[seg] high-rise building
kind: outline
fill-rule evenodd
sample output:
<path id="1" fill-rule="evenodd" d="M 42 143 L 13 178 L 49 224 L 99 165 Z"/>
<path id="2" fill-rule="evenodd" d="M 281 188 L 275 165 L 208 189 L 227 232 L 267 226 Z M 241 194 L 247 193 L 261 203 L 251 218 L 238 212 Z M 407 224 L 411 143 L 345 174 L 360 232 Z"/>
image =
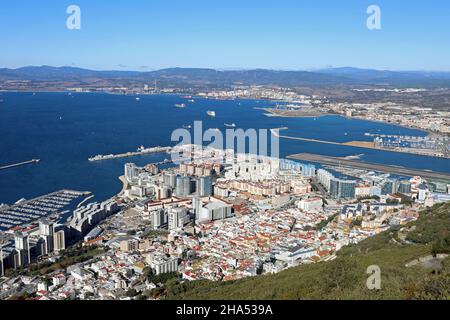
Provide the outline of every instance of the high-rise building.
<path id="1" fill-rule="evenodd" d="M 382 195 L 394 194 L 398 192 L 399 190 L 399 184 L 398 180 L 394 179 L 389 179 L 384 182 L 381 187 L 381 191 Z"/>
<path id="2" fill-rule="evenodd" d="M 170 187 L 171 188 L 175 188 L 176 186 L 177 178 L 177 174 L 172 172 L 168 172 L 163 175 L 163 180 L 164 184 Z"/>
<path id="3" fill-rule="evenodd" d="M 380 197 L 382 195 L 381 191 L 381 187 L 377 185 L 375 185 L 371 187 L 370 196 L 376 196 Z"/>
<path id="4" fill-rule="evenodd" d="M 289 170 L 296 171 L 301 171 L 302 169 L 302 164 L 298 162 L 290 160 L 284 159 L 280 159 L 279 166 L 280 170 L 285 171 Z"/>
<path id="5" fill-rule="evenodd" d="M 212 195 L 212 177 L 210 176 L 204 176 L 197 179 L 197 191 L 198 195 L 203 197 L 207 197 Z"/>
<path id="6" fill-rule="evenodd" d="M 130 181 L 138 176 L 138 171 L 136 165 L 133 163 L 128 163 L 126 164 L 125 165 L 125 178 L 129 181 Z"/>
<path id="7" fill-rule="evenodd" d="M 155 194 L 156 200 L 166 199 L 170 197 L 171 195 L 171 189 L 169 189 L 169 187 L 165 185 L 161 185 L 163 186 L 159 186 L 155 187 Z"/>
<path id="8" fill-rule="evenodd" d="M 420 185 L 419 184 L 418 191 L 418 201 L 420 202 L 424 202 L 427 196 L 429 190 L 428 189 L 427 185 L 424 183 Z"/>
<path id="9" fill-rule="evenodd" d="M 356 196 L 356 185 L 357 181 L 351 180 L 340 179 L 335 177 L 332 173 L 328 171 L 320 168 L 317 172 L 317 176 L 320 183 L 323 185 L 333 198 L 338 199 L 354 199 Z"/>
<path id="10" fill-rule="evenodd" d="M 167 213 L 164 209 L 160 209 L 153 212 L 152 211 L 152 215 L 153 229 L 155 230 L 159 229 L 167 225 L 168 221 Z"/>
<path id="11" fill-rule="evenodd" d="M 399 182 L 399 187 L 398 192 L 402 193 L 403 194 L 410 194 L 411 192 L 411 185 L 410 181 L 406 180 Z"/>
<path id="12" fill-rule="evenodd" d="M 188 223 L 190 218 L 189 217 L 187 209 L 183 207 L 174 207 L 169 210 L 168 215 L 168 227 L 169 231 L 173 231 L 181 228 L 186 224 Z"/>
<path id="13" fill-rule="evenodd" d="M 59 252 L 63 250 L 65 250 L 66 246 L 65 241 L 65 231 L 63 230 L 61 230 L 54 233 L 54 250 L 55 252 Z"/>
<path id="14" fill-rule="evenodd" d="M 202 202 L 198 197 L 194 197 L 192 201 L 193 210 L 197 220 L 199 216 L 199 215 L 201 211 L 202 206 L 203 206 Z"/>
<path id="15" fill-rule="evenodd" d="M 178 176 L 176 180 L 176 195 L 179 197 L 185 197 L 189 196 L 192 192 L 191 187 L 192 189 L 191 181 L 190 177 L 185 175 L 186 176 Z"/>
<path id="16" fill-rule="evenodd" d="M 53 223 L 46 219 L 44 219 L 39 222 L 39 226 L 40 236 L 44 241 L 44 246 L 42 254 L 47 255 L 53 252 L 54 248 L 54 227 Z"/>
<path id="17" fill-rule="evenodd" d="M 314 177 L 316 173 L 316 168 L 314 165 L 308 164 L 301 164 L 301 170 L 302 176 L 307 177 Z"/>
<path id="18" fill-rule="evenodd" d="M 328 171 L 323 169 L 319 169 L 317 172 L 318 179 L 321 184 L 325 187 L 327 191 L 329 191 L 331 186 L 331 179 L 335 177 Z"/>
<path id="19" fill-rule="evenodd" d="M 3 245 L 0 241 L 0 277 L 4 276 L 4 271 L 3 254 Z"/>
<path id="20" fill-rule="evenodd" d="M 330 191 L 329 191 L 332 197 L 336 199 L 354 199 L 355 197 L 355 193 L 356 181 L 338 179 L 336 178 L 332 178 L 330 182 Z"/>
<path id="21" fill-rule="evenodd" d="M 20 233 L 16 233 L 14 239 L 15 237 L 15 244 L 16 256 L 15 254 L 14 264 L 15 268 L 26 266 L 30 264 L 30 256 L 29 239 L 27 235 Z"/>

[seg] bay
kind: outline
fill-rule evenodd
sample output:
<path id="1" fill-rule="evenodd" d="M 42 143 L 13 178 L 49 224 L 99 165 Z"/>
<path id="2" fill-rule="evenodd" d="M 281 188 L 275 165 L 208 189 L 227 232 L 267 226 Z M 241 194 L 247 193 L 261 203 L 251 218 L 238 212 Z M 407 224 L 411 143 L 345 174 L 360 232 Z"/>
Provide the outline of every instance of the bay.
<path id="1" fill-rule="evenodd" d="M 32 159 L 41 159 L 40 163 L 0 171 L 0 203 L 13 203 L 23 197 L 27 199 L 65 188 L 93 192 L 96 200 L 104 200 L 119 192 L 122 186 L 118 178 L 123 172 L 123 165 L 128 162 L 134 162 L 139 165 L 163 160 L 167 155 L 150 155 L 91 163 L 87 159 L 94 155 L 135 151 L 141 144 L 147 147 L 175 145 L 171 140 L 172 131 L 187 125 L 193 125 L 194 121 L 203 121 L 203 129 L 214 128 L 225 130 L 224 123 L 236 123 L 238 129 L 268 129 L 285 126 L 289 128 L 283 134 L 299 137 L 340 142 L 355 140 L 370 140 L 364 134 L 368 132 L 375 133 L 425 136 L 423 131 L 382 123 L 332 116 L 316 118 L 287 118 L 267 117 L 261 109 L 275 104 L 268 101 L 244 100 L 219 100 L 197 99 L 195 103 L 190 103 L 177 95 L 153 95 L 140 96 L 140 101 L 133 96 L 102 94 L 68 93 L 8 93 L 1 94 L 4 102 L 0 104 L 0 166 Z M 367 161 L 450 173 L 450 160 L 381 151 L 282 139 L 280 143 L 280 156 L 285 157 L 290 154 L 306 152 L 334 156 L 344 156 L 364 154 L 363 159 Z M 213 109 L 218 115 L 214 118 L 208 117 L 206 112 Z M 187 107 L 183 109 L 173 107 L 180 103 L 186 103 Z"/>

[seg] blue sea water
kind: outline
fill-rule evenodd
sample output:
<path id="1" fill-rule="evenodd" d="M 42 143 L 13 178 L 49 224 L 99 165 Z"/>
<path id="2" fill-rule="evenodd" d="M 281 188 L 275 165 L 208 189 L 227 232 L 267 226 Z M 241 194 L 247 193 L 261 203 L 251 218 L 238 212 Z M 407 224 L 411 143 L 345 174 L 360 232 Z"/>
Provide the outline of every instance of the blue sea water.
<path id="1" fill-rule="evenodd" d="M 238 128 L 268 129 L 285 126 L 289 128 L 283 134 L 301 137 L 341 142 L 353 140 L 370 140 L 363 134 L 367 132 L 390 134 L 418 135 L 423 136 L 424 132 L 381 123 L 331 116 L 316 118 L 285 118 L 267 117 L 259 108 L 271 105 L 268 101 L 239 100 L 229 101 L 198 99 L 193 105 L 177 95 L 140 96 L 139 102 L 135 96 L 97 94 L 38 93 L 3 93 L 0 98 L 4 100 L 0 105 L 0 166 L 37 158 L 42 160 L 39 164 L 24 166 L 0 171 L 0 203 L 13 203 L 22 197 L 30 198 L 65 188 L 93 192 L 99 201 L 112 196 L 121 190 L 122 185 L 118 178 L 123 172 L 123 165 L 131 161 L 140 165 L 163 160 L 167 155 L 151 155 L 91 163 L 87 159 L 93 155 L 135 151 L 140 144 L 148 147 L 174 145 L 171 141 L 171 135 L 174 129 L 193 124 L 197 120 L 202 120 L 204 129 L 213 128 L 225 129 L 224 123 L 236 123 Z M 450 160 L 340 146 L 282 139 L 280 143 L 280 155 L 284 157 L 291 154 L 304 152 L 335 156 L 347 156 L 365 153 L 363 159 L 368 161 L 450 173 Z M 211 118 L 205 114 L 207 110 L 216 110 L 217 118 Z M 174 108 L 175 103 L 185 103 L 189 106 L 184 109 Z"/>

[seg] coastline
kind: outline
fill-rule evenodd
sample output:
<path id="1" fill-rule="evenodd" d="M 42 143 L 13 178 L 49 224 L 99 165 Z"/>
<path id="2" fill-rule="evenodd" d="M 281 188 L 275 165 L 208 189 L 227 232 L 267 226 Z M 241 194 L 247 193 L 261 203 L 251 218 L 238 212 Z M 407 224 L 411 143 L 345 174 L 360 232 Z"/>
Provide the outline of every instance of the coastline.
<path id="1" fill-rule="evenodd" d="M 425 133 L 427 136 L 431 134 L 435 134 L 446 135 L 445 133 L 436 132 L 428 130 L 418 127 L 411 126 L 395 123 L 386 122 L 384 121 L 367 118 L 357 116 L 353 117 L 348 117 L 342 114 L 332 113 L 319 113 L 316 115 L 282 115 L 271 112 L 272 108 L 266 108 L 256 107 L 253 109 L 262 110 L 268 112 L 268 114 L 263 114 L 268 117 L 289 118 L 316 118 L 328 116 L 333 116 L 333 115 L 348 119 L 355 119 L 379 123 L 401 127 L 407 129 L 411 129 L 419 131 Z M 21 90 L 0 90 L 0 92 L 5 93 L 61 93 L 94 94 L 99 93 L 99 94 L 122 95 L 148 95 L 144 93 L 139 93 L 121 94 L 110 92 L 103 91 L 95 92 L 74 92 L 66 88 L 60 90 L 56 89 L 52 90 L 27 90 L 29 89 Z M 226 100 L 241 100 L 262 101 L 266 101 L 275 102 L 279 100 L 277 100 L 260 98 L 244 97 L 233 99 L 223 99 Z M 181 92 L 177 93 L 159 93 L 156 95 L 180 95 L 187 94 L 187 92 Z M 195 96 L 198 98 L 207 100 L 212 98 L 203 97 Z M 149 94 L 154 95 L 156 94 Z"/>
<path id="2" fill-rule="evenodd" d="M 122 189 L 119 193 L 118 196 L 122 196 L 128 188 L 129 186 L 129 184 L 126 178 L 123 175 L 118 178 L 122 183 L 123 184 Z"/>
<path id="3" fill-rule="evenodd" d="M 348 117 L 343 115 L 335 114 L 337 115 L 347 119 L 355 119 L 362 120 L 370 122 L 379 123 L 383 124 L 396 126 L 407 129 L 411 129 L 416 130 L 427 134 L 425 135 L 428 136 L 431 134 L 439 134 L 444 135 L 444 134 L 437 132 L 430 131 L 422 128 L 418 127 L 409 126 L 396 123 L 387 122 L 379 120 L 372 119 L 355 116 L 356 117 Z"/>

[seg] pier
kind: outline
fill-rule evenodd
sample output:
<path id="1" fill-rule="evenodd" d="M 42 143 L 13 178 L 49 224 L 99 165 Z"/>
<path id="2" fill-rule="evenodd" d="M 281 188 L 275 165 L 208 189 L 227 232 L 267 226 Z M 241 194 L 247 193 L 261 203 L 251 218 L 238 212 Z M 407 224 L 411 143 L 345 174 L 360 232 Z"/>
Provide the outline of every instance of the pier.
<path id="1" fill-rule="evenodd" d="M 141 147 L 135 152 L 130 152 L 118 154 L 100 155 L 98 155 L 94 157 L 89 158 L 88 160 L 92 162 L 108 160 L 123 158 L 138 156 L 150 154 L 163 153 L 170 153 L 172 149 L 172 147 L 161 147 L 147 148 Z"/>
<path id="2" fill-rule="evenodd" d="M 450 181 L 450 174 L 418 169 L 406 168 L 398 166 L 377 164 L 375 163 L 365 162 L 354 160 L 350 160 L 347 158 L 342 158 L 318 155 L 314 154 L 302 153 L 288 156 L 289 159 L 317 163 L 325 165 L 337 166 L 341 166 L 364 170 L 376 171 L 378 172 L 395 174 L 409 177 L 420 176 L 426 179 L 441 181 Z"/>
<path id="3" fill-rule="evenodd" d="M 21 166 L 24 166 L 30 164 L 35 164 L 40 162 L 40 159 L 33 159 L 31 160 L 22 162 L 8 165 L 2 166 L 1 165 L 0 170 L 4 170 Z"/>

